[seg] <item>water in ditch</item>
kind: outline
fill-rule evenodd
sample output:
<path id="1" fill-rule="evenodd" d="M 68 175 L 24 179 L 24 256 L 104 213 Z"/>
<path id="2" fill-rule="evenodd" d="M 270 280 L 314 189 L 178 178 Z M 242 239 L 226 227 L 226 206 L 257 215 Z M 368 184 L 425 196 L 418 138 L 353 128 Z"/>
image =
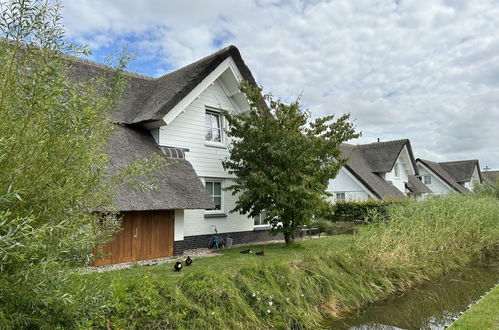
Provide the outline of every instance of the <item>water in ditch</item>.
<path id="1" fill-rule="evenodd" d="M 388 330 L 399 329 L 443 329 L 468 308 L 470 304 L 479 299 L 482 295 L 499 282 L 499 264 L 489 266 L 479 266 L 469 267 L 448 273 L 437 280 L 425 283 L 401 295 L 392 297 L 371 305 L 342 319 L 327 322 L 327 327 L 333 329 L 384 329 Z"/>

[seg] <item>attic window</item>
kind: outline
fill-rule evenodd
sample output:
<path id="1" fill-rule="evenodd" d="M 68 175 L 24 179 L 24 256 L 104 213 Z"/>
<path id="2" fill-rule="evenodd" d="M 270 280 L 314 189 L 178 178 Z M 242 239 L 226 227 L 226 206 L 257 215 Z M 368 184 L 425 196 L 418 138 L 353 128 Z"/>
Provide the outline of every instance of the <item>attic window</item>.
<path id="1" fill-rule="evenodd" d="M 399 165 L 397 162 L 394 167 L 394 174 L 395 178 L 399 178 L 400 176 L 400 172 Z"/>
<path id="2" fill-rule="evenodd" d="M 206 131 L 205 139 L 206 141 L 213 142 L 222 143 L 222 119 L 220 113 L 215 112 L 211 111 L 206 111 L 205 118 L 205 133 Z"/>
<path id="3" fill-rule="evenodd" d="M 431 176 L 429 175 L 423 175 L 422 178 L 423 183 L 426 184 L 431 184 Z"/>

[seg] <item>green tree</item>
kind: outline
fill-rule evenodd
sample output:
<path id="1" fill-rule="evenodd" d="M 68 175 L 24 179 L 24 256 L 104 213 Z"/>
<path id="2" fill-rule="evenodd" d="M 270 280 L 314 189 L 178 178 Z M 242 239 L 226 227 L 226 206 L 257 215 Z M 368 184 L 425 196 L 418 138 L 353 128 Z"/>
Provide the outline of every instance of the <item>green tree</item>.
<path id="1" fill-rule="evenodd" d="M 249 113 L 237 114 L 223 113 L 228 122 L 227 134 L 232 140 L 229 158 L 223 162 L 224 168 L 236 176 L 234 184 L 227 188 L 234 194 L 239 194 L 234 211 L 254 217 L 265 211 L 266 219 L 272 226 L 273 233 L 282 232 L 288 245 L 294 241 L 294 234 L 300 226 L 309 223 L 313 216 L 321 211 L 324 206 L 328 181 L 336 176 L 340 168 L 344 165 L 346 160 L 341 157 L 340 143 L 357 137 L 361 134 L 355 132 L 353 124 L 349 122 L 349 115 L 344 115 L 335 120 L 333 116 L 327 116 L 311 121 L 309 112 L 300 109 L 299 100 L 287 105 L 268 94 L 262 97 L 262 88 L 252 88 L 244 82 L 241 87 L 248 99 L 251 107 Z"/>
<path id="2" fill-rule="evenodd" d="M 28 0 L 11 0 L 0 3 L 0 299 L 0 328 L 39 327 L 56 327 L 56 319 L 64 315 L 74 300 L 67 287 L 68 268 L 87 264 L 91 257 L 93 247 L 108 240 L 120 224 L 113 213 L 99 214 L 95 210 L 111 210 L 113 186 L 121 183 L 107 176 L 105 169 L 108 161 L 106 153 L 108 139 L 112 133 L 111 114 L 126 84 L 122 69 L 126 64 L 128 55 L 117 58 L 115 69 L 105 76 L 86 81 L 75 81 L 70 78 L 72 55 L 86 54 L 85 49 L 66 42 L 60 14 L 60 5 L 50 1 Z M 137 172 L 132 165 L 127 172 Z M 82 289 L 83 294 L 93 294 Z"/>

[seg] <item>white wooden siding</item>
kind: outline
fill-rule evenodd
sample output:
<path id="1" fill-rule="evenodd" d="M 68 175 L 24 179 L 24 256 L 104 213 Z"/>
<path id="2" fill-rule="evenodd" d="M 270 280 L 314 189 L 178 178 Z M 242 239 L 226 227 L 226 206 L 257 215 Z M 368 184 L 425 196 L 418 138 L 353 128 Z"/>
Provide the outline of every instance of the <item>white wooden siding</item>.
<path id="1" fill-rule="evenodd" d="M 426 184 L 427 187 L 431 190 L 434 195 L 444 195 L 454 190 L 447 184 L 441 179 L 435 175 L 432 171 L 428 170 L 425 166 L 420 163 L 418 163 L 418 170 L 420 175 L 422 176 L 426 175 L 430 175 L 431 179 L 431 184 Z"/>
<path id="2" fill-rule="evenodd" d="M 159 128 L 159 144 L 165 146 L 180 147 L 190 149 L 184 154 L 202 181 L 207 178 L 223 179 L 223 187 L 231 184 L 230 175 L 222 168 L 222 160 L 229 156 L 228 148 L 224 147 L 228 144 L 227 137 L 223 136 L 223 146 L 209 146 L 205 140 L 205 116 L 206 108 L 219 109 L 236 112 L 241 111 L 231 98 L 227 96 L 222 82 L 220 78 L 211 85 L 168 125 L 163 126 Z M 211 234 L 215 227 L 219 233 L 254 230 L 253 220 L 244 215 L 236 214 L 230 214 L 229 211 L 234 208 L 236 199 L 229 191 L 223 191 L 223 211 L 228 217 L 210 218 L 205 218 L 206 210 L 187 210 L 183 211 L 182 234 L 176 232 L 175 240 L 179 237 L 196 235 Z"/>
<path id="3" fill-rule="evenodd" d="M 328 199 L 332 202 L 336 202 L 336 193 L 345 193 L 345 201 L 364 201 L 369 199 L 369 195 L 365 188 L 355 181 L 347 172 L 346 168 L 341 168 L 338 174 L 334 179 L 329 181 L 327 192 L 328 192 L 334 195 Z"/>

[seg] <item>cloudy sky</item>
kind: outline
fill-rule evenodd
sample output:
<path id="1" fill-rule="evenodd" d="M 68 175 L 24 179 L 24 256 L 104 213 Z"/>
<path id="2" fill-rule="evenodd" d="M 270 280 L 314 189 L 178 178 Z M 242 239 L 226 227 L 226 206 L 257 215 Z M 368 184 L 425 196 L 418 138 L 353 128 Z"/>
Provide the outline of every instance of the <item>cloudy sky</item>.
<path id="1" fill-rule="evenodd" d="M 180 0 L 66 0 L 64 4 L 64 23 L 69 37 L 79 42 L 86 43 L 93 52 L 92 59 L 102 62 L 109 53 L 126 47 L 137 55 L 129 70 L 152 76 L 160 76 L 205 56 L 227 45 L 236 45 L 259 83 L 268 91 L 288 101 L 302 95 L 302 102 L 314 116 L 349 113 L 363 135 L 356 143 L 374 142 L 378 137 L 382 140 L 410 138 L 416 157 L 440 161 L 479 158 L 481 165 L 499 169 L 499 19 L 499 5 L 498 1 L 464 0 L 340 0 L 336 1 L 262 0 Z"/>

